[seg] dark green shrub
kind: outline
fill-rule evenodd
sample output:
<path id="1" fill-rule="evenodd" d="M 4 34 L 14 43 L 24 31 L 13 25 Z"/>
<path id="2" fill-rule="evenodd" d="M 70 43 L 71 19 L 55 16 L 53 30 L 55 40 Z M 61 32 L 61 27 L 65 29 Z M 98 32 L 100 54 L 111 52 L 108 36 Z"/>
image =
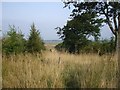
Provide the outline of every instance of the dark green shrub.
<path id="1" fill-rule="evenodd" d="M 79 51 L 79 53 L 96 53 L 100 55 L 107 54 L 107 53 L 111 53 L 115 52 L 115 42 L 113 37 L 109 40 L 105 40 L 91 41 L 90 40 L 88 41 L 83 45 L 79 45 L 79 50 L 76 51 Z M 61 43 L 55 46 L 56 50 L 61 51 L 66 50 L 67 51 L 66 47 L 65 47 L 64 43 Z"/>
<path id="2" fill-rule="evenodd" d="M 104 40 L 98 41 L 94 41 L 90 43 L 86 46 L 83 48 L 82 49 L 83 52 L 88 53 L 98 53 L 100 55 L 104 54 L 111 53 L 115 52 L 115 43 L 112 37 L 111 40 Z"/>
<path id="3" fill-rule="evenodd" d="M 36 29 L 34 23 L 33 24 L 31 27 L 31 28 L 30 32 L 31 30 L 29 38 L 27 42 L 27 51 L 31 53 L 40 52 L 43 50 L 45 50 L 45 47 L 43 41 L 40 36 L 40 32 L 37 30 Z"/>
<path id="4" fill-rule="evenodd" d="M 115 52 L 115 42 L 112 37 L 111 40 L 104 40 L 100 43 L 102 44 L 100 50 L 102 51 L 100 52 L 106 53 L 110 53 Z"/>

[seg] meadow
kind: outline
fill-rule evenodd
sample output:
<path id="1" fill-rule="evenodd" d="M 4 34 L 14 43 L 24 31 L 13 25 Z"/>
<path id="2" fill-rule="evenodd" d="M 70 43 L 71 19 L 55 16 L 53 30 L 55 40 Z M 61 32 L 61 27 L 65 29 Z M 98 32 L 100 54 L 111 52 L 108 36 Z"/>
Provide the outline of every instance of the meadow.
<path id="1" fill-rule="evenodd" d="M 96 54 L 78 54 L 80 55 L 71 54 L 64 52 L 57 52 L 56 50 L 50 51 L 49 52 L 50 46 L 51 45 L 47 45 L 49 46 L 47 51 L 42 52 L 42 54 L 38 54 L 40 53 L 33 55 L 28 53 L 26 54 L 10 55 L 9 57 L 4 55 L 3 54 L 2 61 L 2 79 L 3 77 L 2 83 L 2 87 L 5 88 L 116 88 L 116 84 L 117 80 L 116 78 L 117 70 L 117 62 L 116 55 L 108 54 L 110 55 L 104 55 L 100 56 Z"/>

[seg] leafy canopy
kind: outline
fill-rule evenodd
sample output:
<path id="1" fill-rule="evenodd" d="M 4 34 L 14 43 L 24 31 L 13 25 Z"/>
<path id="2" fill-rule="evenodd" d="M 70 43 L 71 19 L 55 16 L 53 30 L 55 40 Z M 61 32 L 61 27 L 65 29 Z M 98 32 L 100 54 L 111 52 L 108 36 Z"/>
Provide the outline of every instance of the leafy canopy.
<path id="1" fill-rule="evenodd" d="M 115 36 L 115 43 L 117 42 L 117 38 L 118 24 L 118 14 L 120 11 L 120 2 L 109 2 L 105 1 L 101 2 L 94 2 L 87 0 L 90 2 L 83 2 L 78 0 L 76 1 L 68 1 L 64 2 L 65 6 L 70 8 L 70 7 L 72 3 L 73 7 L 72 14 L 70 15 L 72 20 L 68 21 L 66 25 L 62 28 L 56 28 L 58 29 L 58 33 L 63 40 L 63 46 L 70 52 L 79 52 L 79 49 L 83 47 L 87 44 L 89 44 L 86 42 L 89 42 L 88 39 L 90 36 L 93 36 L 95 41 L 97 41 L 99 39 L 100 33 L 100 28 L 103 23 L 106 23 L 109 27 L 112 32 Z"/>
<path id="2" fill-rule="evenodd" d="M 57 33 L 60 37 L 61 39 L 62 37 L 64 46 L 68 52 L 69 51 L 71 53 L 75 53 L 75 52 L 79 53 L 80 48 L 84 47 L 89 42 L 88 38 L 91 36 L 94 37 L 95 40 L 98 40 L 100 35 L 100 27 L 103 25 L 101 24 L 103 21 L 103 19 L 97 18 L 97 14 L 92 12 L 91 12 L 87 11 L 89 12 L 84 12 L 81 14 L 79 14 L 75 16 L 71 16 L 71 20 L 67 21 L 67 24 L 62 28 L 59 27 L 55 28 L 59 30 L 58 31 Z"/>
<path id="3" fill-rule="evenodd" d="M 104 23 L 106 23 L 109 27 L 111 31 L 115 37 L 115 43 L 117 43 L 117 39 L 118 27 L 118 18 L 120 11 L 120 4 L 119 0 L 118 2 L 114 1 L 116 2 L 111 2 L 106 0 L 102 0 L 98 2 L 97 0 L 96 1 L 96 2 L 93 0 L 88 0 L 88 2 L 83 2 L 86 0 L 82 0 L 84 1 L 82 2 L 78 0 L 73 2 L 67 1 L 69 2 L 63 2 L 65 3 L 65 7 L 68 7 L 66 6 L 70 7 L 71 5 L 72 4 L 74 8 L 72 12 L 71 16 L 76 17 L 74 16 L 81 15 L 83 13 L 88 12 L 95 13 L 97 14 L 99 18 L 104 19 Z"/>

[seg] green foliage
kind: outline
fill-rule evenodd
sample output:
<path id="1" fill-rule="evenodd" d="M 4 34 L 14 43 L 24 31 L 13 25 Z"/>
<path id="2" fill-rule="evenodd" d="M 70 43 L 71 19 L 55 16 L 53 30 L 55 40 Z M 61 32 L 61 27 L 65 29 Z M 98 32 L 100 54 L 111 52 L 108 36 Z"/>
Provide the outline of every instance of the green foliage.
<path id="1" fill-rule="evenodd" d="M 6 54 L 16 53 L 14 54 L 19 53 L 20 53 L 24 51 L 25 49 L 25 44 L 26 40 L 23 38 L 23 34 L 19 32 L 17 34 L 15 26 L 11 27 L 13 26 L 10 26 L 10 31 L 8 31 L 7 36 L 8 37 L 4 37 L 2 40 L 2 52 Z"/>
<path id="2" fill-rule="evenodd" d="M 66 1 L 64 2 L 65 6 L 66 7 L 70 7 L 72 3 L 73 7 L 72 13 L 71 16 L 73 17 L 77 17 L 75 16 L 81 15 L 88 12 L 89 13 L 93 13 L 97 14 L 97 18 L 101 18 L 102 21 L 108 25 L 111 31 L 115 37 L 115 44 L 116 44 L 115 46 L 117 47 L 117 39 L 118 41 L 117 36 L 118 36 L 117 34 L 119 25 L 117 24 L 119 23 L 118 20 L 119 22 L 118 18 L 120 10 L 120 2 L 113 2 L 107 1 L 109 2 L 104 1 L 100 2 L 93 2 L 94 0 L 89 1 L 91 2 L 87 2 L 75 1 L 76 2 Z M 88 25 L 87 22 L 86 25 Z M 82 0 L 84 1 L 86 0 Z M 99 23 L 99 20 L 98 21 Z"/>
<path id="3" fill-rule="evenodd" d="M 56 28 L 59 30 L 58 33 L 63 40 L 63 45 L 65 49 L 71 53 L 78 53 L 82 51 L 83 53 L 86 49 L 88 53 L 89 51 L 93 52 L 106 53 L 113 52 L 115 48 L 116 45 L 113 45 L 117 43 L 117 39 L 118 24 L 118 13 L 120 10 L 120 2 L 85 2 L 77 1 L 73 2 L 69 1 L 65 1 L 65 7 L 69 7 L 71 6 L 70 2 L 71 4 L 72 2 L 73 8 L 71 15 L 70 15 L 72 20 L 68 21 L 66 25 L 62 28 Z M 89 43 L 88 37 L 93 36 L 95 41 L 97 41 L 99 39 L 100 33 L 99 34 L 101 25 L 102 26 L 103 22 L 104 23 L 108 24 L 109 27 L 112 32 L 115 36 L 115 42 L 113 43 L 111 40 L 111 42 L 105 41 L 99 42 L 95 42 Z M 105 18 L 103 18 L 104 15 Z M 111 24 L 114 23 L 114 25 Z M 91 49 L 92 46 L 92 51 Z M 100 17 L 101 15 L 102 17 Z M 110 7 L 112 8 L 109 8 Z"/>
<path id="4" fill-rule="evenodd" d="M 96 53 L 100 55 L 104 54 L 111 53 L 115 52 L 115 47 L 114 49 L 115 45 L 115 41 L 113 37 L 111 37 L 111 40 L 105 40 L 91 41 L 90 40 L 86 43 L 88 44 L 86 44 L 82 47 L 78 48 L 79 49 L 79 53 Z M 64 43 L 61 43 L 55 46 L 56 50 L 61 51 L 67 51 L 65 46 Z"/>
<path id="5" fill-rule="evenodd" d="M 37 30 L 36 29 L 34 23 L 31 27 L 31 30 L 29 39 L 27 40 L 23 38 L 24 36 L 21 32 L 17 32 L 16 28 L 14 27 L 16 26 L 11 27 L 13 26 L 10 26 L 10 31 L 8 31 L 6 36 L 2 38 L 2 52 L 6 54 L 11 54 L 15 53 L 13 54 L 23 53 L 27 51 L 31 53 L 38 52 L 42 52 L 40 51 L 45 49 L 44 44 L 42 40 L 39 35 L 40 35 L 39 31 Z"/>
<path id="6" fill-rule="evenodd" d="M 37 30 L 36 29 L 35 24 L 34 26 L 34 22 L 32 26 L 31 25 L 31 29 L 30 32 L 31 30 L 29 38 L 27 42 L 27 51 L 31 53 L 36 52 L 41 52 L 41 50 L 45 50 L 44 44 L 40 36 L 40 32 Z"/>
<path id="7" fill-rule="evenodd" d="M 100 31 L 101 23 L 103 22 L 102 19 L 97 19 L 96 16 L 98 16 L 94 13 L 91 13 L 88 12 L 84 13 L 80 15 L 73 17 L 72 20 L 68 21 L 66 25 L 62 28 L 57 27 L 56 29 L 58 29 L 57 35 L 58 34 L 61 36 L 59 37 L 63 39 L 63 43 L 66 50 L 71 53 L 77 53 L 81 52 L 79 50 L 79 48 L 81 48 L 88 44 L 89 42 L 88 38 L 91 36 L 93 36 L 96 41 L 98 39 L 100 35 Z"/>
<path id="8" fill-rule="evenodd" d="M 114 49 L 115 45 L 115 42 L 112 37 L 111 40 L 103 40 L 95 42 L 95 41 L 90 43 L 82 49 L 82 52 L 87 53 L 98 53 L 100 55 L 108 53 L 112 53 L 115 52 L 115 47 Z"/>

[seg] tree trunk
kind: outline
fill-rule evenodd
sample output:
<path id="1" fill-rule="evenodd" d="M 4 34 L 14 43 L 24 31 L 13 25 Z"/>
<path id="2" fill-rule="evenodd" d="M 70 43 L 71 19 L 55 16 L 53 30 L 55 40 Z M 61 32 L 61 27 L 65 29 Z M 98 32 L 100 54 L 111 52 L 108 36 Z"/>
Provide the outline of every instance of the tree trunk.
<path id="1" fill-rule="evenodd" d="M 117 39 L 118 37 L 118 33 L 116 33 L 115 36 L 115 43 L 114 48 L 116 52 L 117 50 L 118 46 L 117 48 L 118 43 Z"/>
<path id="2" fill-rule="evenodd" d="M 117 35 L 118 33 L 117 38 L 117 50 L 118 62 L 118 88 L 120 88 L 120 14 L 119 12 L 118 21 L 118 31 Z"/>

